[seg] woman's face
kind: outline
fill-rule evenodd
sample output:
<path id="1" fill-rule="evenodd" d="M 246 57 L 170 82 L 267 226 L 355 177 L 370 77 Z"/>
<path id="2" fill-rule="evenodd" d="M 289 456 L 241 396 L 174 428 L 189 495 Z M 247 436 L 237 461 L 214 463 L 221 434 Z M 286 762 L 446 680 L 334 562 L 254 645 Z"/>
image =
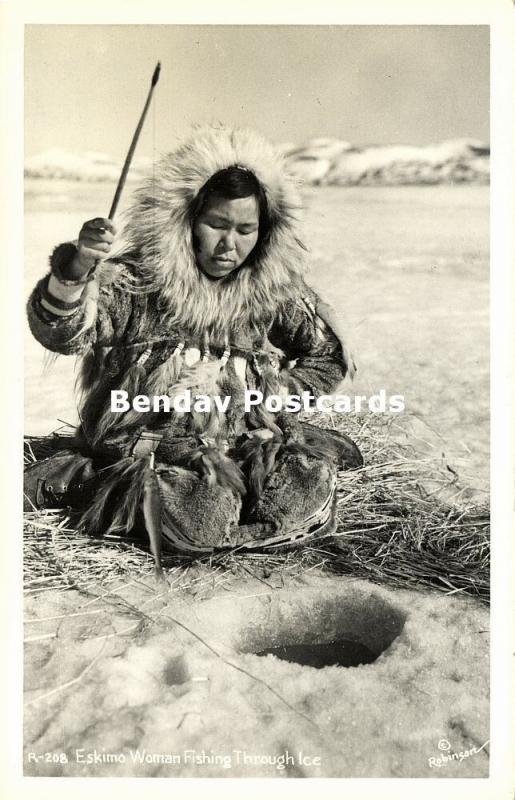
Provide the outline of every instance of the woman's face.
<path id="1" fill-rule="evenodd" d="M 242 198 L 230 199 L 214 196 L 208 200 L 203 210 L 194 223 L 193 230 L 197 263 L 204 273 L 213 278 L 223 278 L 242 265 L 257 243 L 259 230 L 259 207 L 257 198 L 253 195 Z"/>

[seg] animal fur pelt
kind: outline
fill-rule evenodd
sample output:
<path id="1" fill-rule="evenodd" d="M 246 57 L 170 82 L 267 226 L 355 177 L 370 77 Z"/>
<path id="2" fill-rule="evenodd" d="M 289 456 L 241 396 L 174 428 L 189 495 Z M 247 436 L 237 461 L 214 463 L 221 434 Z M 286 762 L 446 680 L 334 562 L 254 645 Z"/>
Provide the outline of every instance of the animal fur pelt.
<path id="1" fill-rule="evenodd" d="M 241 446 L 238 453 L 239 463 L 247 478 L 249 489 L 249 498 L 255 501 L 260 497 L 267 478 L 273 471 L 279 457 L 288 454 L 294 454 L 326 461 L 334 459 L 334 448 L 330 439 L 321 435 L 317 438 L 312 437 L 307 442 L 305 437 L 302 426 L 295 422 L 285 423 L 285 415 L 281 415 L 282 430 L 277 426 L 279 433 L 273 432 L 267 439 L 252 434 Z"/>
<path id="2" fill-rule="evenodd" d="M 282 437 L 274 433 L 273 438 L 266 440 L 255 437 L 250 438 L 244 443 L 239 452 L 240 464 L 247 477 L 249 488 L 249 499 L 255 502 L 260 496 L 267 477 L 272 472 L 276 462 L 277 457 L 282 446 Z"/>
<path id="3" fill-rule="evenodd" d="M 143 477 L 148 465 L 148 459 L 127 457 L 108 468 L 104 472 L 102 484 L 90 506 L 79 520 L 78 527 L 88 532 L 99 533 L 106 528 L 105 524 L 108 512 L 115 509 L 109 529 L 111 531 L 128 531 L 134 526 L 137 511 L 141 499 L 143 486 Z M 116 494 L 123 487 L 126 491 L 126 502 L 119 503 Z"/>
<path id="4" fill-rule="evenodd" d="M 187 458 L 181 461 L 181 465 L 194 470 L 199 476 L 205 480 L 208 486 L 218 485 L 232 490 L 241 495 L 246 495 L 246 488 L 243 475 L 235 462 L 230 459 L 221 451 L 220 447 L 212 446 L 205 444 L 188 454 Z"/>

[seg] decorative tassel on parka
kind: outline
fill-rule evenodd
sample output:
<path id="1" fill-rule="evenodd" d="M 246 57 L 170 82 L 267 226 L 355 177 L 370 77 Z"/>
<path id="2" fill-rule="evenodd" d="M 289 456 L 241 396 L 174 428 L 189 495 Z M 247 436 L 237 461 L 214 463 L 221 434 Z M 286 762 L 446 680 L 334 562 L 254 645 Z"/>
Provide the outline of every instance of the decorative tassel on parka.
<path id="1" fill-rule="evenodd" d="M 168 394 L 167 389 L 176 379 L 181 370 L 182 364 L 181 353 L 185 343 L 180 343 L 168 359 L 151 373 L 147 381 L 145 381 L 146 373 L 145 364 L 151 354 L 152 347 L 148 347 L 128 369 L 119 388 L 126 391 L 129 397 L 133 397 L 144 389 L 147 394 Z M 148 423 L 152 418 L 152 414 L 148 412 L 139 412 L 131 409 L 124 414 L 116 414 L 111 411 L 110 404 L 107 404 L 97 423 L 93 441 L 94 445 L 100 443 L 105 437 L 107 433 L 120 433 L 139 423 L 143 419 Z"/>
<path id="2" fill-rule="evenodd" d="M 253 358 L 252 365 L 257 378 L 258 388 L 263 394 L 264 398 L 274 394 L 280 394 L 279 366 L 275 358 L 271 356 L 268 364 L 260 365 L 255 357 Z M 252 407 L 249 413 L 249 421 L 254 428 L 266 428 L 278 436 L 282 436 L 281 428 L 276 424 L 273 414 L 267 410 L 264 404 L 261 403 Z"/>

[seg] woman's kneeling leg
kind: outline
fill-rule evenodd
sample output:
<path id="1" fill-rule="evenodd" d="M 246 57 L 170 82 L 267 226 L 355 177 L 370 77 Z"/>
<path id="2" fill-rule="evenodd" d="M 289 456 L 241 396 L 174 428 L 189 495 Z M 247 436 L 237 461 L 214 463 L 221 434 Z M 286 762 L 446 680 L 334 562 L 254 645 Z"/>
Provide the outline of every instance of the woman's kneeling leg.
<path id="1" fill-rule="evenodd" d="M 191 552 L 209 552 L 215 548 L 236 545 L 235 535 L 241 508 L 241 497 L 231 489 L 217 484 L 211 485 L 204 479 L 193 472 L 179 467 L 157 469 L 157 474 L 161 498 L 163 543 L 174 549 L 179 549 Z"/>
<path id="2" fill-rule="evenodd" d="M 336 467 L 331 461 L 318 458 L 304 453 L 286 452 L 280 455 L 272 472 L 266 479 L 260 496 L 248 512 L 246 521 L 250 523 L 274 524 L 276 532 L 291 535 L 292 541 L 314 533 L 330 533 L 335 531 L 336 475 Z"/>

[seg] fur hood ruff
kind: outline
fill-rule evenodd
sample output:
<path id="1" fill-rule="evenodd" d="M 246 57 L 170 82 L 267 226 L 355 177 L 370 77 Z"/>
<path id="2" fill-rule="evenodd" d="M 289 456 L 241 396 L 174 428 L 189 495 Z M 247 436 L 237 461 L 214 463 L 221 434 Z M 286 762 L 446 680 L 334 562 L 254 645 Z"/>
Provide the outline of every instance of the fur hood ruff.
<path id="1" fill-rule="evenodd" d="M 198 334 L 206 330 L 213 336 L 234 336 L 249 325 L 259 330 L 264 329 L 281 304 L 301 291 L 305 251 L 297 233 L 298 215 L 301 206 L 295 178 L 286 172 L 284 160 L 266 140 L 250 130 L 232 130 L 220 125 L 195 128 L 193 135 L 175 151 L 163 157 L 154 168 L 153 173 L 135 194 L 135 203 L 126 211 L 122 235 L 125 245 L 115 260 L 131 262 L 133 274 L 140 286 L 159 292 L 160 305 L 170 322 Z M 213 282 L 204 276 L 197 265 L 193 248 L 189 211 L 192 202 L 202 187 L 215 172 L 234 165 L 244 167 L 252 171 L 263 186 L 268 201 L 272 226 L 269 242 L 259 262 L 244 266 L 223 282 Z"/>

